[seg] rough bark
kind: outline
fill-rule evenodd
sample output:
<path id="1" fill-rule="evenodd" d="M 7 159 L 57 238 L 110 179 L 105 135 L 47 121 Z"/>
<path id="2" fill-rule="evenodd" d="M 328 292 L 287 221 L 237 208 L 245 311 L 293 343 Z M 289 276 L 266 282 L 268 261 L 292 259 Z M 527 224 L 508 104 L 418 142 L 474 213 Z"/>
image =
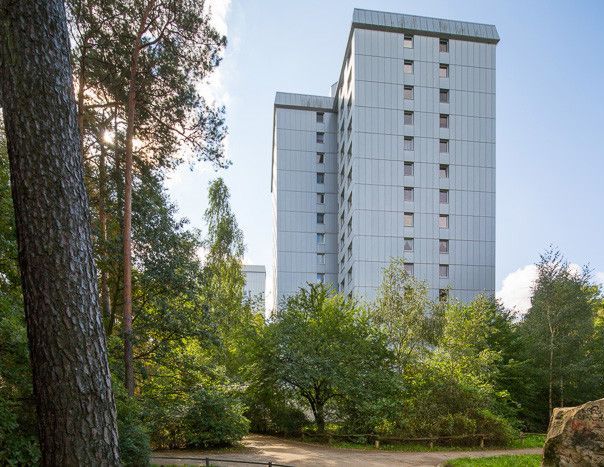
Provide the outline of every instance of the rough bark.
<path id="1" fill-rule="evenodd" d="M 84 183 L 77 118 L 69 56 L 69 40 L 64 6 L 62 0 L 0 0 L 0 73 L 11 175 L 11 182 L 16 221 L 23 291 L 43 465 L 119 465 L 115 404 L 113 397 L 104 336 L 98 301 L 96 272 L 93 259 L 87 199 Z"/>
<path id="2" fill-rule="evenodd" d="M 133 153 L 133 148 L 136 102 L 136 96 L 138 65 L 143 35 L 146 30 L 149 15 L 154 5 L 154 0 L 149 0 L 143 10 L 137 33 L 132 45 L 126 115 L 127 120 L 126 143 L 124 166 L 124 205 L 123 238 L 124 273 L 123 304 L 124 359 L 125 367 L 125 385 L 129 395 L 134 395 L 135 386 L 133 364 L 132 335 L 132 248 L 131 235 L 132 201 Z"/>

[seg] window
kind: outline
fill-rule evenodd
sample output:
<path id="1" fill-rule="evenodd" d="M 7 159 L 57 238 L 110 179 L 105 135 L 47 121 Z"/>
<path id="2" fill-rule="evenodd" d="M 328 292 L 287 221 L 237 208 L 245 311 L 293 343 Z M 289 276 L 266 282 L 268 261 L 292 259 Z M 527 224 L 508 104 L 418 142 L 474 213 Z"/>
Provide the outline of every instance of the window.
<path id="1" fill-rule="evenodd" d="M 348 270 L 347 275 L 347 280 L 349 284 L 351 283 L 352 279 L 352 267 Z M 351 297 L 351 293 L 350 292 L 349 297 Z"/>
<path id="2" fill-rule="evenodd" d="M 449 292 L 449 290 L 447 289 L 440 289 L 439 292 L 439 301 L 444 302 L 448 300 Z"/>
<path id="3" fill-rule="evenodd" d="M 439 253 L 444 254 L 448 254 L 449 252 L 449 240 L 445 240 L 441 239 L 440 241 L 439 239 Z"/>
<path id="4" fill-rule="evenodd" d="M 325 174 L 320 172 L 319 171 L 316 175 L 316 180 L 318 184 L 324 184 L 324 182 Z"/>
<path id="5" fill-rule="evenodd" d="M 413 74 L 413 61 L 409 60 L 405 60 L 404 63 L 404 73 L 407 74 Z"/>
<path id="6" fill-rule="evenodd" d="M 439 169 L 439 174 L 440 178 L 448 179 L 449 177 L 449 165 L 445 164 L 440 164 Z"/>
<path id="7" fill-rule="evenodd" d="M 404 137 L 404 149 L 407 150 L 411 151 L 414 150 L 414 138 L 412 137 Z"/>
<path id="8" fill-rule="evenodd" d="M 405 162 L 404 165 L 404 176 L 413 176 L 414 174 L 414 163 L 412 162 Z"/>
<path id="9" fill-rule="evenodd" d="M 405 263 L 404 265 L 404 269 L 407 274 L 412 275 L 414 274 L 414 264 L 412 263 Z"/>
<path id="10" fill-rule="evenodd" d="M 439 194 L 439 198 L 440 204 L 448 204 L 449 202 L 449 190 L 445 190 L 447 189 L 443 190 L 440 190 Z"/>
<path id="11" fill-rule="evenodd" d="M 404 124 L 407 125 L 413 125 L 414 123 L 414 113 L 411 111 L 405 111 L 404 114 Z"/>
<path id="12" fill-rule="evenodd" d="M 449 43 L 448 39 L 440 39 L 439 44 L 439 51 L 442 53 L 448 53 L 449 51 Z"/>
<path id="13" fill-rule="evenodd" d="M 414 189 L 411 187 L 405 187 L 404 190 L 404 201 L 409 202 L 413 202 L 414 200 Z"/>
<path id="14" fill-rule="evenodd" d="M 404 99 L 409 100 L 413 100 L 414 98 L 414 87 L 409 85 L 405 85 L 404 88 Z"/>
<path id="15" fill-rule="evenodd" d="M 347 259 L 350 259 L 352 255 L 352 242 L 351 242 L 347 249 Z"/>
<path id="16" fill-rule="evenodd" d="M 439 124 L 440 128 L 449 128 L 449 115 L 445 114 L 440 114 L 439 120 Z"/>
<path id="17" fill-rule="evenodd" d="M 325 154 L 321 152 L 317 152 L 316 155 L 316 160 L 318 164 L 323 164 L 324 162 L 324 158 Z"/>
<path id="18" fill-rule="evenodd" d="M 352 207 L 352 193 L 351 193 L 347 201 L 347 204 L 349 211 Z"/>
<path id="19" fill-rule="evenodd" d="M 316 115 L 316 122 L 319 123 L 323 123 L 324 121 L 324 113 L 322 112 L 317 112 Z"/>
<path id="20" fill-rule="evenodd" d="M 317 256 L 317 263 L 320 265 L 324 265 L 325 263 L 325 254 L 321 253 L 318 253 Z"/>
<path id="21" fill-rule="evenodd" d="M 316 236 L 316 240 L 318 245 L 324 245 L 325 243 L 325 234 L 323 233 L 317 233 Z"/>
<path id="22" fill-rule="evenodd" d="M 447 215 L 442 214 L 440 215 L 439 216 L 439 228 L 444 229 L 448 229 L 449 227 L 449 216 Z"/>
<path id="23" fill-rule="evenodd" d="M 414 214 L 409 212 L 405 212 L 404 215 L 404 226 L 407 227 L 413 227 L 414 225 Z"/>
<path id="24" fill-rule="evenodd" d="M 445 64 L 440 64 L 439 67 L 439 77 L 442 78 L 448 78 L 449 76 L 449 65 Z"/>
<path id="25" fill-rule="evenodd" d="M 324 143 L 324 133 L 322 132 L 317 132 L 316 135 L 316 142 L 321 144 Z"/>
<path id="26" fill-rule="evenodd" d="M 403 42 L 404 48 L 413 48 L 413 36 L 409 35 L 405 35 L 404 38 Z"/>
<path id="27" fill-rule="evenodd" d="M 404 238 L 404 251 L 407 252 L 412 252 L 414 249 L 414 239 L 412 238 Z"/>
<path id="28" fill-rule="evenodd" d="M 324 204 L 325 202 L 325 193 L 317 193 L 317 204 Z"/>
<path id="29" fill-rule="evenodd" d="M 439 102 L 442 103 L 449 103 L 449 90 L 445 89 L 440 89 L 439 94 Z"/>
<path id="30" fill-rule="evenodd" d="M 323 273 L 317 273 L 316 277 L 317 283 L 319 283 L 323 284 L 325 281 L 325 274 Z"/>
<path id="31" fill-rule="evenodd" d="M 441 265 L 443 264 L 439 265 L 439 277 L 442 278 L 448 278 L 449 276 L 449 265 Z"/>
<path id="32" fill-rule="evenodd" d="M 317 224 L 324 224 L 325 222 L 325 214 L 323 213 L 317 213 Z"/>
<path id="33" fill-rule="evenodd" d="M 449 153 L 449 140 L 445 139 L 440 139 L 439 144 L 439 152 L 442 153 Z"/>
<path id="34" fill-rule="evenodd" d="M 347 233 L 349 236 L 352 232 L 352 219 L 350 219 L 347 226 Z"/>

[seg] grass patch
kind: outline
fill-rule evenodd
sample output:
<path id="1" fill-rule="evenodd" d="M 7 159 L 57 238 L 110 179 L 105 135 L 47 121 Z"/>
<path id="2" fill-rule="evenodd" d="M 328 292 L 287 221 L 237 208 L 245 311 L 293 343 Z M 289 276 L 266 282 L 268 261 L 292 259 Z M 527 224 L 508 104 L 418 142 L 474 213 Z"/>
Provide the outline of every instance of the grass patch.
<path id="1" fill-rule="evenodd" d="M 511 443 L 509 447 L 514 448 L 542 448 L 545 442 L 546 434 L 532 434 L 530 435 L 526 435 L 522 438 L 517 438 Z"/>
<path id="2" fill-rule="evenodd" d="M 475 446 L 444 446 L 436 445 L 431 448 L 426 444 L 387 444 L 381 443 L 379 448 L 375 448 L 374 445 L 348 442 L 334 442 L 329 445 L 336 448 L 357 449 L 367 451 L 389 451 L 412 452 L 433 452 L 456 451 L 464 451 L 485 450 Z M 489 449 L 488 447 L 484 449 Z"/>
<path id="3" fill-rule="evenodd" d="M 541 455 L 505 455 L 503 456 L 499 456 L 479 458 L 464 458 L 452 460 L 447 462 L 446 466 L 451 467 L 537 467 L 541 465 Z"/>
<path id="4" fill-rule="evenodd" d="M 355 449 L 367 451 L 389 451 L 412 452 L 433 452 L 456 451 L 482 451 L 492 449 L 513 449 L 536 448 L 542 448 L 545 441 L 545 435 L 534 434 L 514 439 L 508 446 L 487 446 L 484 448 L 474 445 L 453 446 L 447 445 L 435 445 L 431 448 L 427 443 L 406 443 L 402 444 L 392 443 L 380 443 L 380 448 L 375 448 L 373 444 L 365 443 L 358 443 L 347 441 L 341 441 L 333 440 L 330 446 L 337 448 Z M 306 438 L 306 442 L 325 444 L 324 442 Z"/>

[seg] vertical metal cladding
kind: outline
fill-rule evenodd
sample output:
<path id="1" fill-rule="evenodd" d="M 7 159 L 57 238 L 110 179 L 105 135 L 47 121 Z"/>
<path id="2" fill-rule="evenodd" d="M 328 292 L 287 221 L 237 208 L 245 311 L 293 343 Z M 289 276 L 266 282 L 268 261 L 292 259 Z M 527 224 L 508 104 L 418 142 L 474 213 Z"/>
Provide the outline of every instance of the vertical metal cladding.
<path id="1" fill-rule="evenodd" d="M 495 277 L 495 48 L 499 39 L 494 26 L 355 9 L 344 61 L 334 98 L 278 93 L 275 102 L 273 165 L 273 195 L 275 219 L 274 298 L 289 295 L 309 281 L 324 280 L 345 293 L 372 301 L 381 280 L 382 271 L 392 257 L 404 257 L 414 275 L 428 283 L 431 295 L 436 298 L 444 289 L 465 302 L 479 293 L 493 294 Z M 322 165 L 316 157 L 321 145 L 325 146 L 325 158 Z M 317 194 L 324 188 L 325 204 L 317 203 Z M 317 223 L 317 213 L 325 213 L 325 224 Z M 324 187 L 319 187 L 319 174 L 324 174 Z M 323 113 L 323 123 L 317 123 L 317 112 Z"/>

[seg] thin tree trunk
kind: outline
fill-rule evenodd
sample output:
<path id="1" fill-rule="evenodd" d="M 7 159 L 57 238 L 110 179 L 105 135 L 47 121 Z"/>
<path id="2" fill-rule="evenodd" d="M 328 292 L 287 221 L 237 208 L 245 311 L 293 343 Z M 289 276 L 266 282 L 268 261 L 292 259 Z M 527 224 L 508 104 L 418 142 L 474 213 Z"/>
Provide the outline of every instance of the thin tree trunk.
<path id="1" fill-rule="evenodd" d="M 106 154 L 106 148 L 103 139 L 102 131 L 98 136 L 100 148 L 99 167 L 99 227 L 102 246 L 101 251 L 102 251 L 103 265 L 101 269 L 101 294 L 100 292 L 102 314 L 107 322 L 111 319 L 111 303 L 108 283 L 107 270 L 106 272 L 107 264 L 106 260 L 107 254 L 107 214 L 105 205 L 107 193 Z"/>
<path id="2" fill-rule="evenodd" d="M 123 237 L 124 275 L 123 304 L 124 356 L 125 370 L 125 385 L 129 395 L 134 395 L 135 384 L 134 379 L 132 339 L 132 263 L 131 254 L 132 250 L 131 239 L 132 199 L 133 157 L 133 147 L 136 101 L 136 93 L 138 66 L 138 61 L 140 54 L 142 37 L 147 27 L 148 17 L 155 0 L 150 0 L 144 8 L 138 30 L 133 44 L 130 67 L 126 116 L 127 121 L 124 175 L 124 214 Z"/>
<path id="3" fill-rule="evenodd" d="M 85 70 L 86 58 L 87 44 L 86 46 L 87 39 L 84 37 L 80 60 L 80 64 L 78 86 L 78 100 L 77 104 L 78 116 L 77 115 L 80 140 L 80 150 L 83 158 L 84 156 L 84 103 L 85 81 Z"/>
<path id="4" fill-rule="evenodd" d="M 553 372 L 554 350 L 554 336 L 550 328 L 549 363 L 549 379 L 548 383 L 549 389 L 549 416 L 551 420 L 551 418 L 553 411 Z"/>
<path id="5" fill-rule="evenodd" d="M 61 0 L 3 0 L 0 4 L 2 27 L 0 34 L 0 71 L 6 129 L 24 301 L 43 465 L 119 465 L 116 415 L 97 292 L 97 277 L 93 258 L 86 189 L 84 185 L 82 161 L 69 55 L 69 39 L 64 5 Z"/>

